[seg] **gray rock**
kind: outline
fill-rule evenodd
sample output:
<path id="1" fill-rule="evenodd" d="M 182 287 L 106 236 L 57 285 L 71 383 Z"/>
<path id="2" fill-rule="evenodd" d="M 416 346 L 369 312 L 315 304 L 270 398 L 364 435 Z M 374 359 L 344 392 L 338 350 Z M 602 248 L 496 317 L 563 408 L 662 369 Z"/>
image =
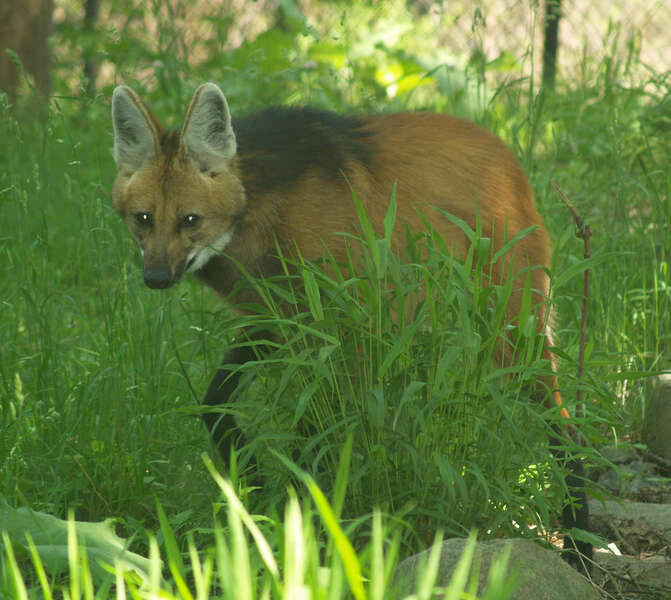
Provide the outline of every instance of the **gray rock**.
<path id="1" fill-rule="evenodd" d="M 654 556 L 642 559 L 625 556 L 617 556 L 604 552 L 596 552 L 594 557 L 598 568 L 593 569 L 595 582 L 614 598 L 638 598 L 668 600 L 671 596 L 671 560 L 667 559 L 662 556 Z"/>
<path id="2" fill-rule="evenodd" d="M 625 464 L 620 464 L 617 470 L 610 469 L 601 475 L 598 480 L 599 485 L 623 498 L 639 500 L 649 499 L 656 500 L 662 498 L 665 488 L 664 481 L 656 474 L 654 465 L 642 461 L 637 458 Z"/>
<path id="3" fill-rule="evenodd" d="M 619 494 L 621 485 L 620 476 L 618 472 L 614 469 L 609 469 L 600 476 L 597 482 L 602 487 L 615 494 Z"/>
<path id="4" fill-rule="evenodd" d="M 634 448 L 630 446 L 617 446 L 613 447 L 606 447 L 601 450 L 601 454 L 608 460 L 617 465 L 625 464 L 634 460 L 638 459 L 638 454 Z"/>
<path id="5" fill-rule="evenodd" d="M 646 404 L 646 412 L 642 434 L 643 440 L 648 446 L 652 452 L 671 461 L 671 374 L 664 374 L 652 379 L 648 389 Z"/>
<path id="6" fill-rule="evenodd" d="M 589 500 L 590 520 L 590 530 L 614 541 L 622 552 L 637 555 L 643 552 L 651 552 L 664 551 L 671 547 L 671 504 L 657 504 L 623 501 L 619 502 L 611 501 L 601 502 Z"/>
<path id="7" fill-rule="evenodd" d="M 512 539 L 477 542 L 474 563 L 479 564 L 478 595 L 484 593 L 492 561 L 501 555 L 506 547 L 510 547 L 510 555 L 507 574 L 517 573 L 517 589 L 511 597 L 514 600 L 599 600 L 600 596 L 596 590 L 584 577 L 562 560 L 558 553 L 547 549 L 532 540 Z M 399 597 L 415 591 L 415 579 L 419 566 L 428 559 L 429 550 L 408 558 L 399 564 L 395 576 Z M 442 548 L 437 585 L 446 586 L 466 545 L 466 539 L 449 539 L 442 544 Z"/>

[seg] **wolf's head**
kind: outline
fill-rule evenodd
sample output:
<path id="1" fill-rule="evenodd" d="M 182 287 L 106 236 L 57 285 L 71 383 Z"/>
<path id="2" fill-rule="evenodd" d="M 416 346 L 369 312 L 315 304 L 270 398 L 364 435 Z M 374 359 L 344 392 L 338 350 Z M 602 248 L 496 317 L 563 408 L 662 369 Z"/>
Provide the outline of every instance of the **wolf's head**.
<path id="1" fill-rule="evenodd" d="M 183 126 L 179 132 L 167 133 L 138 96 L 127 86 L 119 86 L 113 91 L 112 114 L 115 134 L 114 155 L 118 173 L 112 192 L 113 203 L 141 248 L 145 283 L 151 288 L 167 288 L 178 281 L 185 271 L 198 271 L 216 254 L 220 253 L 233 238 L 237 221 L 245 209 L 246 199 L 236 168 L 236 140 L 226 99 L 219 87 L 212 83 L 205 83 L 197 89 L 189 106 Z"/>

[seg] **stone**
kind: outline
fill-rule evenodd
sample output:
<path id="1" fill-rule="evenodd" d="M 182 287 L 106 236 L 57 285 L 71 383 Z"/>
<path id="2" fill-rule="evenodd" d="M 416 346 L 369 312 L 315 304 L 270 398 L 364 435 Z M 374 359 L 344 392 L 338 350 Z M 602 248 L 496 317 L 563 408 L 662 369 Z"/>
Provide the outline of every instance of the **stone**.
<path id="1" fill-rule="evenodd" d="M 510 548 L 507 574 L 516 573 L 517 587 L 510 599 L 515 600 L 599 600 L 600 596 L 596 589 L 579 573 L 565 562 L 558 553 L 543 547 L 533 540 L 517 539 L 500 539 L 476 543 L 474 563 L 479 564 L 478 589 L 478 596 L 482 595 L 486 588 L 487 580 L 493 560 L 499 557 L 506 548 Z M 448 584 L 467 542 L 466 540 L 454 538 L 442 543 L 437 585 L 444 587 Z M 421 553 L 408 558 L 400 563 L 395 574 L 398 598 L 415 591 L 415 580 L 419 566 L 427 560 L 430 550 Z"/>
<path id="2" fill-rule="evenodd" d="M 664 374 L 653 378 L 647 388 L 646 411 L 643 427 L 642 438 L 654 454 L 671 461 L 671 374 Z"/>
<path id="3" fill-rule="evenodd" d="M 590 530 L 614 541 L 622 553 L 637 555 L 644 552 L 653 552 L 664 551 L 671 547 L 671 504 L 657 504 L 623 501 L 607 501 L 603 502 L 589 500 L 590 523 Z"/>
<path id="4" fill-rule="evenodd" d="M 617 446 L 602 448 L 601 453 L 604 458 L 617 465 L 625 464 L 637 459 L 638 459 L 638 454 L 634 448 L 628 445 L 626 446 Z"/>
<path id="5" fill-rule="evenodd" d="M 595 582 L 614 598 L 638 598 L 668 600 L 671 596 L 671 560 L 661 556 L 654 556 L 642 559 L 626 556 L 617 556 L 604 552 L 596 552 L 594 557 L 598 568 L 593 569 Z"/>

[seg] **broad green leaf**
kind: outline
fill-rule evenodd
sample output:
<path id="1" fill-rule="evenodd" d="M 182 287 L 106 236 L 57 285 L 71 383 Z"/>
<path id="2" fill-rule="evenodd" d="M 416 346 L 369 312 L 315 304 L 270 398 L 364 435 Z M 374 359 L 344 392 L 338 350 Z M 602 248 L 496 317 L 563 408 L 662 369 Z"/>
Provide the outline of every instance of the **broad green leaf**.
<path id="1" fill-rule="evenodd" d="M 67 571 L 69 562 L 68 539 L 68 521 L 24 507 L 16 509 L 8 505 L 4 499 L 0 497 L 0 530 L 7 533 L 7 539 L 11 540 L 14 549 L 26 555 L 37 552 L 46 572 L 53 575 Z M 106 567 L 118 565 L 121 569 L 134 572 L 143 580 L 149 580 L 150 560 L 127 550 L 128 543 L 114 532 L 112 518 L 101 522 L 84 522 L 72 521 L 72 528 L 80 548 L 85 548 L 90 564 L 92 575 L 98 581 L 105 579 L 110 575 Z"/>

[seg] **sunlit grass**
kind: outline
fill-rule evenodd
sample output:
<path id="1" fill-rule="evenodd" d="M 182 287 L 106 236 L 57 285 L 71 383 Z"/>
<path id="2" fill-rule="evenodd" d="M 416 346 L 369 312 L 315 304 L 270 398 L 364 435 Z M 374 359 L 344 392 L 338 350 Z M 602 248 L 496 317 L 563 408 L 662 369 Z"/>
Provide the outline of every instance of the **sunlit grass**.
<path id="1" fill-rule="evenodd" d="M 148 536 L 149 559 L 142 559 L 147 568 L 138 568 L 117 549 L 105 557 L 117 557 L 106 561 L 85 546 L 81 533 L 84 528 L 108 528 L 105 524 L 78 523 L 71 518 L 59 525 L 62 534 L 53 538 L 51 549 L 36 547 L 29 532 L 25 534 L 30 557 L 21 569 L 15 549 L 24 547 L 18 538 L 13 540 L 4 532 L 2 538 L 0 572 L 0 593 L 19 600 L 40 596 L 48 600 L 60 593 L 68 600 L 103 598 L 127 599 L 206 600 L 210 598 L 245 600 L 267 599 L 350 598 L 376 600 L 410 598 L 429 598 L 440 589 L 438 566 L 442 536 L 438 533 L 427 563 L 420 566 L 409 581 L 394 578 L 394 570 L 398 562 L 398 540 L 376 511 L 373 518 L 372 538 L 359 554 L 355 552 L 326 497 L 307 474 L 302 475 L 312 501 L 300 501 L 295 491 L 290 488 L 283 517 L 262 530 L 257 523 L 268 525 L 267 519 L 250 514 L 240 501 L 231 483 L 216 472 L 210 459 L 204 455 L 205 464 L 219 487 L 226 510 L 227 523 L 224 527 L 216 520 L 207 543 L 196 545 L 193 535 L 187 535 L 184 554 L 162 508 L 158 506 L 162 552 L 154 535 Z M 460 598 L 465 589 L 474 585 L 479 569 L 474 567 L 473 554 L 476 538 L 472 535 L 445 592 L 444 598 Z M 505 554 L 493 561 L 485 600 L 502 600 L 510 596 L 513 581 L 506 576 L 508 558 Z M 44 556 L 52 563 L 59 559 L 67 583 L 63 587 L 46 575 Z M 34 513 L 31 529 L 38 533 L 48 515 Z M 99 550 L 105 548 L 105 542 L 88 538 Z M 325 549 L 320 534 L 322 527 L 327 541 Z M 416 591 L 411 595 L 400 593 L 401 589 Z M 346 457 L 342 463 L 344 473 L 348 469 Z"/>
<path id="2" fill-rule="evenodd" d="M 560 413 L 533 401 L 538 378 L 548 373 L 551 366 L 542 359 L 544 340 L 531 307 L 531 290 L 524 292 L 519 327 L 513 327 L 505 317 L 513 280 L 498 284 L 488 278 L 494 262 L 505 258 L 519 238 L 497 253 L 487 251 L 489 240 L 459 221 L 473 248 L 463 260 L 454 260 L 437 234 L 411 236 L 402 261 L 392 249 L 391 236 L 395 219 L 395 199 L 392 195 L 385 223 L 386 234 L 377 238 L 364 212 L 360 213 L 362 237 L 349 239 L 363 251 L 356 263 L 340 265 L 326 257 L 326 265 L 284 258 L 284 275 L 262 281 L 251 280 L 263 301 L 254 314 L 221 323 L 225 335 L 234 324 L 250 333 L 237 342 L 258 348 L 260 336 L 269 350 L 257 360 L 241 366 L 242 382 L 234 402 L 250 443 L 240 452 L 243 466 L 251 454 L 259 455 L 266 496 L 280 497 L 290 475 L 272 455 L 291 456 L 327 490 L 337 488 L 338 465 L 347 439 L 355 441 L 344 517 L 355 520 L 374 505 L 412 525 L 403 534 L 404 550 L 419 549 L 430 542 L 437 527 L 461 536 L 474 527 L 488 529 L 490 534 L 514 534 L 531 523 L 541 531 L 549 516 L 561 513 L 561 493 L 546 493 L 555 473 L 546 444 Z M 514 366 L 495 360 L 502 348 L 516 345 Z"/>

